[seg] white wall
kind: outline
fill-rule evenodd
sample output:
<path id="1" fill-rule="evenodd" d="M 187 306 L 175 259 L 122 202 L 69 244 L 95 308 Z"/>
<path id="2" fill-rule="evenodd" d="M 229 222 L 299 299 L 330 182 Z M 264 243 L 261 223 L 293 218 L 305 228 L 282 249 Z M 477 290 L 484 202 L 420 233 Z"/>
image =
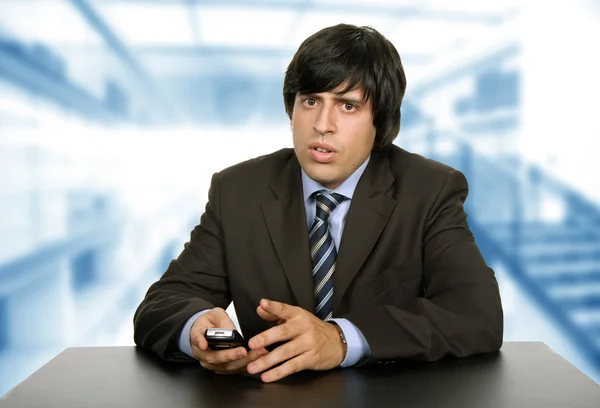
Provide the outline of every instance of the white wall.
<path id="1" fill-rule="evenodd" d="M 523 98 L 522 113 L 523 123 L 522 154 L 532 162 L 539 164 L 556 177 L 564 181 L 596 202 L 600 204 L 600 161 L 598 157 L 600 150 L 600 55 L 600 6 L 597 1 L 585 0 L 544 2 L 542 7 L 536 2 L 527 2 L 522 14 L 523 76 Z"/>

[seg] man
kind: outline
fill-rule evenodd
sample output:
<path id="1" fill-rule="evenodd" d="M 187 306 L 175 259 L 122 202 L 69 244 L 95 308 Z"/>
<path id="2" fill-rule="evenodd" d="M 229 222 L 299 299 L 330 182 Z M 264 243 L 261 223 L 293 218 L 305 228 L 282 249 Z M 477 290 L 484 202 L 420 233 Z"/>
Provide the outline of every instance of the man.
<path id="1" fill-rule="evenodd" d="M 213 175 L 206 209 L 179 258 L 172 261 L 163 277 L 151 286 L 134 317 L 136 343 L 159 354 L 166 361 L 198 361 L 205 368 L 221 374 L 249 372 L 270 383 L 303 369 L 319 370 L 410 359 L 433 361 L 446 356 L 461 357 L 498 350 L 502 345 L 503 315 L 498 287 L 493 271 L 484 262 L 467 224 L 463 206 L 469 188 L 461 172 L 391 145 L 399 131 L 400 107 L 407 83 L 398 52 L 388 40 L 371 28 L 339 25 L 321 30 L 304 41 L 290 63 L 285 76 L 283 94 L 292 129 L 294 149 L 285 149 L 231 167 Z M 233 301 L 249 349 L 210 350 L 203 335 L 206 328 L 235 328 L 224 309 Z"/>

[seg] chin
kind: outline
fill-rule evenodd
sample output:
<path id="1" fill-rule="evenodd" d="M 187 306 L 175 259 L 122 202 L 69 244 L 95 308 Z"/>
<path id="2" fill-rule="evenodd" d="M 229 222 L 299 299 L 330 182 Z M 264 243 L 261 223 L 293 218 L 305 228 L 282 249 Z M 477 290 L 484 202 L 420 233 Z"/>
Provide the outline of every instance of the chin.
<path id="1" fill-rule="evenodd" d="M 323 164 L 314 162 L 310 159 L 305 161 L 305 163 L 301 163 L 304 170 L 309 177 L 314 180 L 325 186 L 337 184 L 337 176 L 334 168 L 332 168 L 331 164 Z"/>
<path id="2" fill-rule="evenodd" d="M 317 173 L 312 173 L 312 174 L 307 172 L 307 175 L 324 186 L 329 188 L 328 186 L 336 185 L 336 186 L 340 184 L 336 179 L 330 176 L 325 175 Z"/>

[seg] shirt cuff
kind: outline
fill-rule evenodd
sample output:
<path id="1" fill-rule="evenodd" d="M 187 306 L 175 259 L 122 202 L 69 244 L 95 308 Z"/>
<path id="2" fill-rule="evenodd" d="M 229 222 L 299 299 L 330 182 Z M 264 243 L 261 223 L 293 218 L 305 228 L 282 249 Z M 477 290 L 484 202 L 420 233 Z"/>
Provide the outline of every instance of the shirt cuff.
<path id="1" fill-rule="evenodd" d="M 193 358 L 197 358 L 193 354 L 190 341 L 190 334 L 191 328 L 193 324 L 197 319 L 199 317 L 212 309 L 206 309 L 192 315 L 186 322 L 184 326 L 181 331 L 179 338 L 179 343 L 178 341 L 180 351 L 184 353 Z"/>
<path id="2" fill-rule="evenodd" d="M 346 339 L 347 345 L 347 352 L 344 360 L 340 366 L 343 367 L 349 367 L 356 364 L 365 357 L 371 354 L 370 348 L 363 334 L 356 326 L 346 319 L 342 318 L 335 318 L 327 320 L 336 323 L 342 331 Z"/>

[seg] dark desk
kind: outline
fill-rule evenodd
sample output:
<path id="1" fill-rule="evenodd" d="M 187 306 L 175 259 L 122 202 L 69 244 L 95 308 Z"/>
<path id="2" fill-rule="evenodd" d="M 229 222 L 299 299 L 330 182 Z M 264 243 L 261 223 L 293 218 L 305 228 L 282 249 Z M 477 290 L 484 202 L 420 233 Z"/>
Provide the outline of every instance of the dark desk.
<path id="1" fill-rule="evenodd" d="M 195 365 L 175 365 L 162 363 L 154 356 L 133 347 L 73 348 L 66 350 L 0 399 L 0 408 L 33 407 L 81 408 L 86 407 L 168 408 L 205 407 L 300 407 L 304 408 L 325 407 L 445 407 L 600 407 L 600 387 L 542 343 L 505 343 L 501 352 L 457 360 L 445 360 L 435 363 L 400 363 L 356 369 L 339 369 L 327 372 L 303 372 L 273 384 L 264 384 L 255 376 L 217 376 Z"/>

